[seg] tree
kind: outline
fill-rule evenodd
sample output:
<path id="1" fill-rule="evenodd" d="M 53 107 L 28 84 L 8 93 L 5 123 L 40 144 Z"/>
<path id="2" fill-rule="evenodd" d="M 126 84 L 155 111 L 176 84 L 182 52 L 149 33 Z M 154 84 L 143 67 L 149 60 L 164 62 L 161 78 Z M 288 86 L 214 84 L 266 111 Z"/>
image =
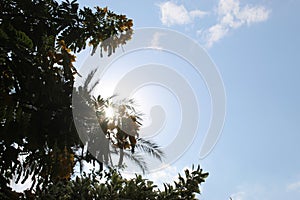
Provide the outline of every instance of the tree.
<path id="1" fill-rule="evenodd" d="M 204 182 L 208 175 L 208 173 L 204 173 L 199 165 L 196 169 L 192 168 L 192 171 L 186 169 L 184 172 L 184 176 L 178 173 L 178 180 L 173 182 L 175 184 L 164 184 L 164 189 L 159 188 L 150 180 L 145 179 L 140 175 L 136 175 L 136 177 L 129 179 L 123 178 L 119 171 L 112 169 L 102 172 L 93 172 L 89 174 L 84 174 L 81 176 L 69 181 L 60 181 L 56 183 L 49 184 L 43 191 L 39 191 L 33 196 L 30 192 L 25 192 L 25 194 L 19 193 L 12 197 L 12 194 L 0 194 L 1 199 L 10 199 L 15 197 L 19 198 L 34 199 L 43 199 L 52 200 L 61 199 L 65 200 L 82 199 L 102 199 L 113 200 L 124 199 L 139 200 L 143 199 L 152 200 L 158 200 L 162 199 L 167 200 L 187 200 L 185 199 L 191 200 L 196 199 L 196 195 L 201 193 L 199 186 Z"/>
<path id="2" fill-rule="evenodd" d="M 62 199 L 77 198 L 78 191 L 83 191 L 82 195 L 93 198 L 97 198 L 103 194 L 107 199 L 116 197 L 120 198 L 132 196 L 131 189 L 141 192 L 137 195 L 145 195 L 140 187 L 149 191 L 149 195 L 158 198 L 184 198 L 198 191 L 195 184 L 203 182 L 207 175 L 199 171 L 189 174 L 185 181 L 182 177 L 174 186 L 167 185 L 164 192 L 154 191 L 154 186 L 139 176 L 131 180 L 125 180 L 117 172 L 109 172 L 103 175 L 107 180 L 106 185 L 96 182 L 101 175 L 96 172 L 74 180 L 70 180 L 75 164 L 83 159 L 88 162 L 98 161 L 90 152 L 83 156 L 77 154 L 84 146 L 78 136 L 72 116 L 72 94 L 75 89 L 75 95 L 89 91 L 74 87 L 74 77 L 79 75 L 74 65 L 75 59 L 74 53 L 83 50 L 87 44 L 93 47 L 93 54 L 99 46 L 101 55 L 105 52 L 109 57 L 119 45 L 123 45 L 131 38 L 133 22 L 124 15 L 118 15 L 105 8 L 96 7 L 94 11 L 89 8 L 80 9 L 76 1 L 65 0 L 58 4 L 55 0 L 1 0 L 0 5 L 0 119 L 0 199 L 36 198 L 45 199 L 54 197 L 58 188 L 65 193 L 56 197 Z M 120 150 L 120 165 L 126 150 L 134 151 L 139 148 L 159 158 L 162 154 L 155 144 L 138 138 L 136 133 L 127 135 L 119 131 L 115 138 L 117 142 L 112 143 Z M 25 182 L 30 176 L 33 182 L 31 189 L 23 194 L 14 193 L 9 185 L 15 174 L 16 181 Z M 122 119 L 130 119 L 134 121 L 132 127 L 138 124 L 137 116 L 130 114 L 124 107 L 120 115 Z M 95 115 L 103 108 L 96 103 L 107 102 L 100 97 L 93 100 Z M 102 129 L 109 125 L 109 120 L 96 121 Z M 121 126 L 116 122 L 113 127 L 106 129 L 105 133 L 112 134 L 112 129 Z M 97 119 L 102 119 L 100 112 Z M 116 182 L 116 188 L 112 188 Z"/>
<path id="3" fill-rule="evenodd" d="M 102 167 L 102 163 L 118 166 L 120 167 L 124 164 L 124 157 L 128 158 L 138 166 L 144 174 L 147 170 L 147 164 L 144 158 L 137 153 L 143 152 L 161 161 L 164 155 L 159 146 L 153 142 L 139 137 L 139 129 L 142 124 L 141 113 L 136 110 L 134 100 L 132 99 L 117 101 L 113 101 L 115 95 L 104 100 L 100 95 L 96 97 L 90 95 L 97 82 L 91 85 L 91 80 L 94 76 L 96 71 L 95 70 L 89 73 L 82 86 L 73 89 L 73 103 L 74 111 L 73 113 L 74 121 L 81 136 L 82 141 L 89 147 L 88 149 L 91 154 L 96 155 L 98 160 L 103 162 L 98 164 Z M 113 163 L 111 156 L 111 154 L 116 154 L 120 157 L 118 163 Z M 86 155 L 80 155 L 80 160 L 86 160 Z"/>
<path id="4" fill-rule="evenodd" d="M 1 0 L 0 5 L 0 50 L 0 148 L 0 191 L 10 191 L 9 183 L 15 173 L 17 175 L 16 179 L 24 181 L 31 175 L 33 182 L 33 186 L 57 182 L 65 179 L 69 179 L 73 169 L 76 148 L 81 148 L 82 144 L 77 135 L 72 118 L 71 102 L 74 80 L 74 76 L 79 75 L 74 66 L 75 57 L 71 52 L 79 52 L 86 47 L 87 42 L 95 50 L 99 44 L 102 51 L 106 51 L 109 56 L 120 45 L 124 44 L 130 39 L 132 32 L 132 20 L 123 15 L 118 15 L 105 8 L 97 7 L 94 12 L 89 8 L 80 9 L 76 1 L 71 2 L 67 0 L 59 3 L 53 0 Z M 103 42 L 108 38 L 113 38 L 109 43 Z"/>

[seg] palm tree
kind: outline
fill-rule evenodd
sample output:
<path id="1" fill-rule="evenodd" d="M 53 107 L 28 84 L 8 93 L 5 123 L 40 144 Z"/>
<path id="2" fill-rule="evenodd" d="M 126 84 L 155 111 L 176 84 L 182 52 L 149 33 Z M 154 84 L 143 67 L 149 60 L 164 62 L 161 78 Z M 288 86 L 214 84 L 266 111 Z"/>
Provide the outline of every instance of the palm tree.
<path id="1" fill-rule="evenodd" d="M 135 109 L 136 105 L 133 99 L 125 99 L 117 102 L 113 102 L 114 96 L 105 99 L 100 96 L 95 97 L 90 95 L 92 91 L 99 82 L 94 83 L 91 87 L 88 87 L 96 71 L 92 71 L 87 77 L 82 87 L 79 87 L 73 94 L 73 106 L 81 111 L 74 115 L 74 121 L 81 125 L 78 131 L 85 134 L 83 139 L 85 143 L 84 146 L 88 146 L 89 152 L 83 155 L 77 157 L 81 167 L 82 167 L 81 160 L 86 160 L 86 156 L 93 157 L 99 161 L 100 168 L 103 169 L 103 164 L 120 167 L 124 165 L 124 158 L 128 158 L 140 168 L 143 173 L 148 172 L 147 164 L 143 156 L 137 153 L 145 153 L 160 161 L 162 161 L 164 154 L 156 143 L 139 137 L 139 131 L 142 119 L 142 114 Z M 114 164 L 112 160 L 112 154 L 119 156 L 117 164 Z M 83 152 L 84 147 L 82 147 L 81 154 Z"/>
<path id="2" fill-rule="evenodd" d="M 157 144 L 153 142 L 139 137 L 139 131 L 141 124 L 142 119 L 141 117 L 142 113 L 137 112 L 135 108 L 135 103 L 133 99 L 123 100 L 116 103 L 112 103 L 113 96 L 105 100 L 99 96 L 93 99 L 95 110 L 98 120 L 100 126 L 103 130 L 106 137 L 110 142 L 110 148 L 114 150 L 112 150 L 107 152 L 112 153 L 119 154 L 119 158 L 117 166 L 122 166 L 124 161 L 124 157 L 129 158 L 144 172 L 148 170 L 147 165 L 143 157 L 138 154 L 135 154 L 135 151 L 140 152 L 146 153 L 151 156 L 161 161 L 164 155 L 160 148 Z"/>

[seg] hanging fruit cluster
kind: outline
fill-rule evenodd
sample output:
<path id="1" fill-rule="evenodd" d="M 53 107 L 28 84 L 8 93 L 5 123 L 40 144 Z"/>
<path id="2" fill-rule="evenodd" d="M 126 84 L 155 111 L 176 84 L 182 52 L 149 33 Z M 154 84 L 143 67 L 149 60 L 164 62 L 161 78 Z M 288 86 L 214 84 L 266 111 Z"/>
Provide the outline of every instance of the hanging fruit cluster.
<path id="1" fill-rule="evenodd" d="M 125 100 L 121 103 L 117 104 L 110 102 L 110 98 L 105 100 L 98 95 L 98 99 L 94 98 L 94 104 L 98 121 L 107 138 L 111 141 L 112 145 L 117 148 L 130 150 L 133 154 L 136 145 L 137 139 L 139 136 L 138 132 L 142 124 L 141 123 L 140 113 L 136 112 L 133 106 L 134 103 L 133 100 Z M 113 115 L 108 117 L 106 114 L 108 110 L 113 110 Z"/>

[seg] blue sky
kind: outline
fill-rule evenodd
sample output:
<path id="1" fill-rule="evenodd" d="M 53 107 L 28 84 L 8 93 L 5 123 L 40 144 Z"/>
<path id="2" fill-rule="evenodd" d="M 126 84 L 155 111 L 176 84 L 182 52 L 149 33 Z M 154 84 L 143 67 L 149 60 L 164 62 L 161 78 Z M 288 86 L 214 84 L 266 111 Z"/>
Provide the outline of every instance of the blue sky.
<path id="1" fill-rule="evenodd" d="M 247 1 L 243 0 L 161 1 L 140 1 L 136 0 L 126 1 L 121 0 L 99 1 L 94 1 L 79 0 L 80 6 L 106 6 L 117 13 L 125 14 L 134 20 L 134 28 L 149 27 L 169 28 L 187 35 L 203 46 L 220 71 L 226 89 L 227 103 L 227 114 L 221 137 L 212 152 L 203 160 L 195 160 L 192 151 L 176 164 L 171 166 L 166 170 L 150 175 L 150 178 L 168 181 L 185 167 L 197 162 L 206 170 L 210 172 L 210 176 L 202 187 L 203 193 L 200 198 L 210 200 L 229 199 L 230 195 L 234 200 L 270 199 L 274 200 L 285 199 L 295 200 L 300 198 L 300 161 L 299 157 L 300 149 L 300 93 L 300 59 L 300 37 L 300 11 L 300 1 L 296 0 L 281 1 L 277 0 Z M 78 64 L 83 63 L 84 56 L 78 56 Z"/>

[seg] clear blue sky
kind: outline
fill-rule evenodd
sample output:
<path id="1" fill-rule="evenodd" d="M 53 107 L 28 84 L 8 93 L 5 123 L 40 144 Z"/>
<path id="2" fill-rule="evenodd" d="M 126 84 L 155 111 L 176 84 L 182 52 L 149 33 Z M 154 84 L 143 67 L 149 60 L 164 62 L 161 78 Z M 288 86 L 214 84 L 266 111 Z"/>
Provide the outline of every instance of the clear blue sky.
<path id="1" fill-rule="evenodd" d="M 227 113 L 224 127 L 221 138 L 209 156 L 202 160 L 198 161 L 205 170 L 211 173 L 203 187 L 203 193 L 201 199 L 212 200 L 229 199 L 230 195 L 234 200 L 252 200 L 257 199 L 278 200 L 284 199 L 295 200 L 300 198 L 300 130 L 300 37 L 300 1 L 296 0 L 281 1 L 277 0 L 256 0 L 242 1 L 235 0 L 169 1 L 109 0 L 111 1 L 79 0 L 80 6 L 106 6 L 117 13 L 125 14 L 134 20 L 134 28 L 149 27 L 156 27 L 169 28 L 185 34 L 194 39 L 206 49 L 208 53 L 219 69 L 226 89 L 227 103 Z M 190 166 L 192 162 L 196 164 L 191 153 L 167 171 L 151 177 L 168 180 L 185 166 Z M 82 63 L 83 56 L 79 57 L 78 63 Z"/>

